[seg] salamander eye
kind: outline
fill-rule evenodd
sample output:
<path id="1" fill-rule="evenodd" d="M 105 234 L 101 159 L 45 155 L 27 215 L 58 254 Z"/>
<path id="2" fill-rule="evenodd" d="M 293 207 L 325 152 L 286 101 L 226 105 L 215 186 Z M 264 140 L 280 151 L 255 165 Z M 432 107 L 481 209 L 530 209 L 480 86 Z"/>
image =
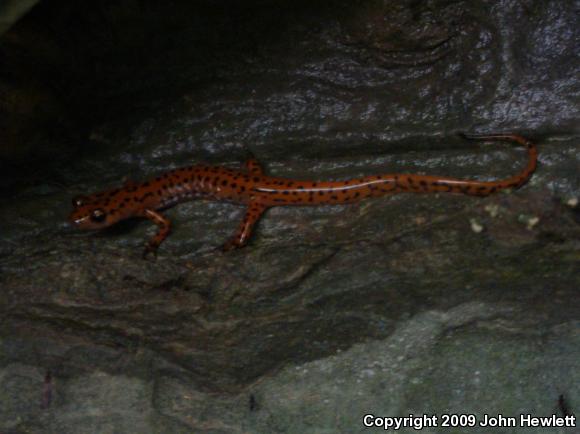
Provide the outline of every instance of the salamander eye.
<path id="1" fill-rule="evenodd" d="M 75 208 L 77 208 L 84 205 L 87 201 L 85 196 L 77 196 L 72 199 L 72 203 Z"/>
<path id="2" fill-rule="evenodd" d="M 94 210 L 93 210 L 90 217 L 92 221 L 97 222 L 102 222 L 105 220 L 106 214 L 102 209 L 96 209 Z"/>

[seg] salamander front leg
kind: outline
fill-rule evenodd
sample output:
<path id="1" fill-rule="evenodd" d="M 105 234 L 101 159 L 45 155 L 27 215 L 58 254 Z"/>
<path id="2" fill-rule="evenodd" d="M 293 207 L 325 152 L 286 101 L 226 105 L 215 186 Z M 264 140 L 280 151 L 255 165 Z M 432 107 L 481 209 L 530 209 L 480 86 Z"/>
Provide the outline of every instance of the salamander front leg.
<path id="1" fill-rule="evenodd" d="M 223 251 L 228 251 L 245 246 L 251 236 L 254 227 L 264 212 L 268 208 L 264 205 L 258 202 L 254 202 L 249 204 L 249 205 L 243 220 L 240 225 L 233 238 L 226 242 L 222 248 Z"/>
<path id="2" fill-rule="evenodd" d="M 159 228 L 157 233 L 148 242 L 143 253 L 143 258 L 146 259 L 149 254 L 152 254 L 155 258 L 158 246 L 165 240 L 165 238 L 169 235 L 171 227 L 171 222 L 162 215 L 152 210 L 145 210 L 143 216 L 154 222 Z"/>
<path id="3" fill-rule="evenodd" d="M 246 168 L 251 174 L 256 175 L 263 175 L 263 169 L 262 167 L 256 158 L 252 153 L 248 151 L 247 155 L 247 159 L 245 163 Z"/>

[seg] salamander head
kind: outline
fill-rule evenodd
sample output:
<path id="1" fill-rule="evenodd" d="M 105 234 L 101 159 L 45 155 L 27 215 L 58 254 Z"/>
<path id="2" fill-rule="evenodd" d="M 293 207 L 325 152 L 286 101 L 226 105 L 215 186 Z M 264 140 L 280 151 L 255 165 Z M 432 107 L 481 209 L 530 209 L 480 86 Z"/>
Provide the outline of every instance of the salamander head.
<path id="1" fill-rule="evenodd" d="M 109 226 L 124 218 L 120 213 L 114 212 L 114 208 L 109 201 L 105 201 L 103 197 L 97 197 L 97 195 L 91 196 L 78 196 L 73 198 L 72 203 L 74 208 L 69 217 L 69 222 L 76 227 L 82 229 L 101 229 Z"/>

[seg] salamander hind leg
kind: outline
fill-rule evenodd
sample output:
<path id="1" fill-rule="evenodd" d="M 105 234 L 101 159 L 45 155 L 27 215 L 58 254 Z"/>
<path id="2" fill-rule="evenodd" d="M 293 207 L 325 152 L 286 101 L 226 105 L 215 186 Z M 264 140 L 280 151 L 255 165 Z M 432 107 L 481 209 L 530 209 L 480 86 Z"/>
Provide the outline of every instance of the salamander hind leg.
<path id="1" fill-rule="evenodd" d="M 152 210 L 145 210 L 143 216 L 154 222 L 158 227 L 158 231 L 148 242 L 144 250 L 142 258 L 146 259 L 150 253 L 154 257 L 156 257 L 156 253 L 159 246 L 167 237 L 169 235 L 171 228 L 171 222 L 166 218 L 162 215 Z"/>
<path id="2" fill-rule="evenodd" d="M 258 202 L 250 202 L 245 215 L 234 236 L 227 242 L 223 245 L 222 250 L 224 251 L 228 251 L 245 246 L 250 238 L 253 231 L 254 227 L 264 212 L 267 208 L 266 206 Z"/>
<path id="3" fill-rule="evenodd" d="M 264 171 L 261 165 L 256 158 L 252 153 L 248 151 L 247 156 L 247 158 L 245 164 L 246 169 L 252 174 L 255 175 L 263 175 Z"/>

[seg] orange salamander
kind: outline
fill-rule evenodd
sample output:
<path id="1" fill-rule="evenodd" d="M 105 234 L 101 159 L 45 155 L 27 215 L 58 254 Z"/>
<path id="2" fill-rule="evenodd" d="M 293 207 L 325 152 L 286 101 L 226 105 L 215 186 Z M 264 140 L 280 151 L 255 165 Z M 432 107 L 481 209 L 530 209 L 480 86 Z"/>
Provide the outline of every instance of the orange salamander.
<path id="1" fill-rule="evenodd" d="M 198 199 L 220 200 L 246 205 L 247 211 L 235 235 L 223 246 L 226 251 L 246 245 L 258 220 L 269 207 L 277 206 L 298 205 L 348 204 L 370 197 L 376 197 L 399 192 L 425 193 L 430 192 L 447 192 L 478 196 L 487 196 L 504 189 L 520 187 L 528 181 L 537 166 L 537 150 L 535 144 L 521 136 L 510 134 L 493 134 L 489 135 L 465 135 L 467 139 L 497 141 L 510 141 L 528 148 L 528 165 L 518 174 L 502 180 L 490 181 L 466 180 L 440 176 L 411 174 L 391 174 L 377 175 L 339 181 L 306 181 L 267 176 L 256 159 L 252 156 L 246 161 L 244 170 L 237 170 L 216 166 L 197 165 L 173 170 L 141 183 L 128 182 L 124 186 L 88 196 L 78 196 L 73 199 L 74 208 L 68 220 L 75 226 L 82 229 L 101 229 L 126 219 L 137 217 L 149 219 L 158 226 L 158 232 L 148 241 L 143 256 L 154 254 L 170 232 L 171 222 L 158 211 L 174 206 L 181 202 Z"/>

